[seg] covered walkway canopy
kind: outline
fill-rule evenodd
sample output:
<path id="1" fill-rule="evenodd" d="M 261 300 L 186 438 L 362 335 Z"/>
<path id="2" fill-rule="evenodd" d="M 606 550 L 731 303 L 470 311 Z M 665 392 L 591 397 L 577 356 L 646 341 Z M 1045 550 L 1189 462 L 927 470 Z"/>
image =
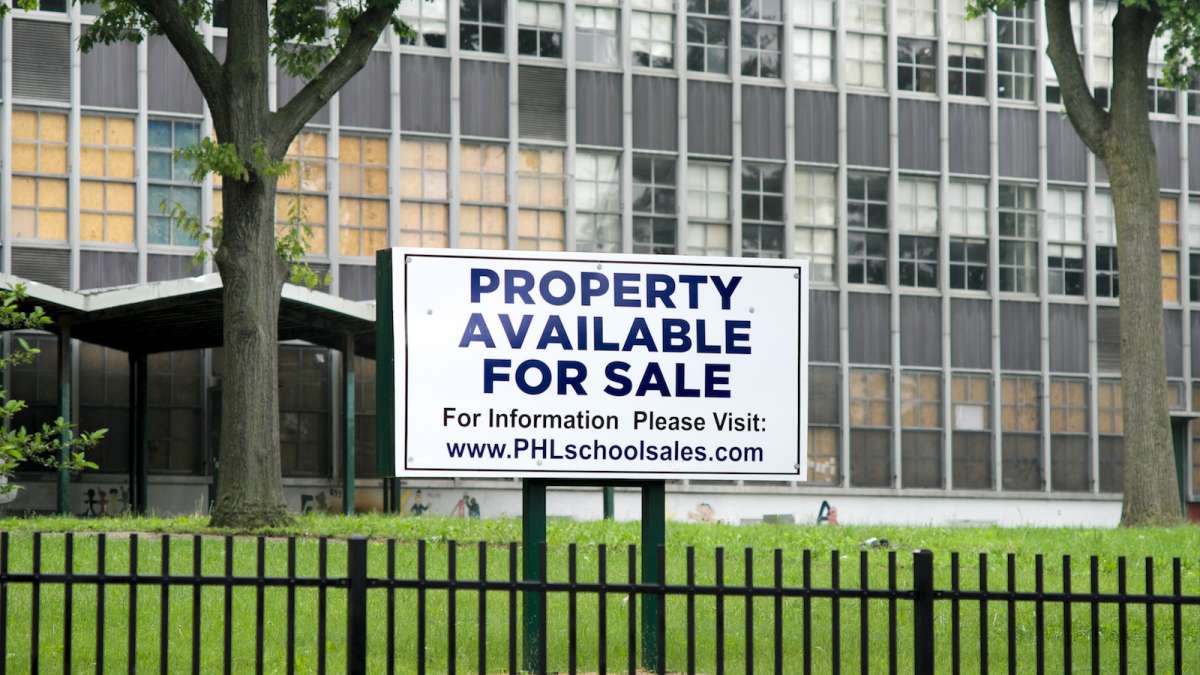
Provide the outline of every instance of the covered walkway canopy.
<path id="1" fill-rule="evenodd" d="M 224 289 L 218 273 L 147 284 L 74 292 L 0 273 L 0 286 L 9 289 L 22 284 L 28 293 L 22 309 L 40 307 L 54 321 L 49 330 L 58 335 L 58 369 L 59 415 L 72 422 L 71 375 L 71 338 L 129 353 L 130 361 L 130 500 L 137 512 L 145 511 L 147 454 L 146 421 L 147 399 L 147 354 L 218 347 L 223 346 L 223 307 Z M 354 374 L 352 362 L 355 355 L 375 357 L 375 308 L 373 303 L 357 302 L 286 283 L 281 294 L 279 318 L 279 341 L 300 340 L 343 352 L 345 485 L 347 509 L 353 509 L 354 467 Z M 58 511 L 66 513 L 69 507 L 69 474 L 60 470 L 58 478 Z"/>

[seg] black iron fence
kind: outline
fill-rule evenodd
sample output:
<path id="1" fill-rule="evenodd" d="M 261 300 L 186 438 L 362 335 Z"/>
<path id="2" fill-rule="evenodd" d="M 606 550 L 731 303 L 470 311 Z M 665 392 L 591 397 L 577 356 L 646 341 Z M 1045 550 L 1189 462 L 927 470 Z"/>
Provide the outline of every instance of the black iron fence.
<path id="1" fill-rule="evenodd" d="M 545 545 L 535 552 L 551 579 L 520 579 L 518 545 L 347 540 L 138 535 L 15 535 L 0 534 L 0 672 L 109 672 L 123 668 L 130 672 L 381 672 L 557 670 L 691 672 L 989 672 L 1200 672 L 1200 595 L 1182 591 L 1198 570 L 1173 557 L 1165 568 L 1149 557 L 1137 563 L 1143 574 L 1133 590 L 1127 560 L 1089 557 L 1081 570 L 1068 554 L 1057 560 L 1050 590 L 1044 555 L 1018 565 L 1017 556 L 947 556 L 938 567 L 930 551 L 861 550 L 854 554 L 796 552 L 797 561 L 776 548 L 762 579 L 752 548 L 732 557 L 719 547 L 710 553 L 700 575 L 695 548 L 678 549 L 676 567 L 667 567 L 667 549 L 657 551 L 667 582 L 638 583 L 636 548 L 568 545 L 548 569 Z M 857 558 L 857 586 L 848 588 L 841 579 Z M 638 614 L 638 603 L 651 603 L 656 612 Z M 1031 580 L 1032 588 L 1019 589 L 1018 579 Z"/>

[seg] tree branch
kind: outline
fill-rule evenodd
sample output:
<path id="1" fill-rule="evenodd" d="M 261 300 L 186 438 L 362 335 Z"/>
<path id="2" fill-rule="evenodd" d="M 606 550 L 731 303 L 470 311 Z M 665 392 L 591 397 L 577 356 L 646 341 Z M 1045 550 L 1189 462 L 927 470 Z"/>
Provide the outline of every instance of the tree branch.
<path id="1" fill-rule="evenodd" d="M 177 0 L 133 0 L 138 8 L 155 19 L 161 31 L 167 38 L 185 63 L 199 87 L 210 108 L 217 108 L 221 97 L 221 86 L 223 75 L 221 64 L 208 49 L 192 23 L 184 15 Z"/>
<path id="2" fill-rule="evenodd" d="M 1070 0 L 1044 0 L 1045 17 L 1049 41 L 1047 51 L 1058 78 L 1061 95 L 1069 118 L 1076 131 L 1087 146 L 1098 155 L 1103 156 L 1104 136 L 1109 124 L 1109 115 L 1095 99 L 1087 83 L 1075 40 L 1070 13 Z"/>
<path id="3" fill-rule="evenodd" d="M 272 157 L 282 157 L 294 137 L 320 108 L 365 65 L 372 50 L 391 18 L 393 5 L 386 2 L 373 2 L 351 22 L 349 38 L 331 61 L 284 106 L 272 116 L 271 125 L 270 152 Z"/>

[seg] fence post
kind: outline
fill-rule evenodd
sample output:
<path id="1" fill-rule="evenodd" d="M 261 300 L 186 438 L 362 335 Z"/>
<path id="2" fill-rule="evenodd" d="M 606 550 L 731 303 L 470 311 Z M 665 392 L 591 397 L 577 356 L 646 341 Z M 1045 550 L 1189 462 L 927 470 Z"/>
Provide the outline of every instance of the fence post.
<path id="1" fill-rule="evenodd" d="M 934 631 L 933 576 L 933 553 L 928 550 L 916 550 L 913 555 L 914 625 L 914 674 L 926 675 L 934 672 L 935 635 Z"/>
<path id="2" fill-rule="evenodd" d="M 367 558 L 367 540 L 359 535 L 348 539 L 347 564 L 348 587 L 347 604 L 347 665 L 346 672 L 352 674 L 362 674 L 366 672 L 366 656 L 367 628 L 366 624 L 367 606 L 366 598 Z"/>

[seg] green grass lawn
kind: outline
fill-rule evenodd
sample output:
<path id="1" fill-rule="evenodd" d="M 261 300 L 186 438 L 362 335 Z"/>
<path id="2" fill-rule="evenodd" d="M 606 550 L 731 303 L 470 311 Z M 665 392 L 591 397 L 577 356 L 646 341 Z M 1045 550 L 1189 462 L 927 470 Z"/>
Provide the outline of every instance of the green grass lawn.
<path id="1" fill-rule="evenodd" d="M 755 585 L 773 584 L 773 549 L 782 549 L 784 584 L 802 585 L 802 550 L 811 549 L 813 585 L 828 588 L 836 549 L 842 586 L 858 588 L 862 542 L 869 537 L 887 538 L 897 555 L 899 587 L 912 587 L 912 549 L 934 550 L 937 588 L 950 587 L 950 552 L 960 553 L 962 587 L 978 588 L 980 551 L 988 554 L 989 588 L 1007 588 L 1005 553 L 1017 554 L 1016 588 L 1034 591 L 1034 555 L 1045 555 L 1045 590 L 1060 590 L 1063 555 L 1072 555 L 1071 586 L 1076 591 L 1088 589 L 1088 555 L 1100 556 L 1101 592 L 1116 592 L 1118 556 L 1127 557 L 1127 591 L 1141 594 L 1145 584 L 1145 557 L 1154 556 L 1154 589 L 1161 593 L 1171 591 L 1171 558 L 1181 557 L 1184 593 L 1200 596 L 1200 527 L 1147 530 L 745 526 L 668 523 L 667 583 L 686 582 L 686 547 L 696 547 L 696 582 L 713 584 L 715 548 L 724 547 L 726 584 L 743 584 L 745 549 L 753 549 Z M 396 575 L 411 578 L 416 576 L 416 540 L 426 539 L 429 577 L 446 578 L 448 541 L 458 541 L 456 577 L 474 580 L 478 575 L 477 541 L 488 544 L 487 570 L 490 578 L 508 578 L 507 542 L 520 540 L 519 520 L 304 516 L 291 529 L 268 532 L 266 574 L 286 573 L 286 544 L 280 535 L 297 535 L 297 571 L 302 575 L 317 574 L 317 536 L 370 535 L 369 568 L 372 577 L 386 574 L 386 538 L 396 538 Z M 42 531 L 42 570 L 63 571 L 64 532 L 75 532 L 75 571 L 96 570 L 96 532 L 109 531 L 106 565 L 111 574 L 129 570 L 129 531 L 139 531 L 138 572 L 156 575 L 161 569 L 161 533 L 171 533 L 170 571 L 189 575 L 194 565 L 189 533 L 204 532 L 201 565 L 206 574 L 220 574 L 224 567 L 223 538 L 197 518 L 87 519 L 0 519 L 0 531 L 10 532 L 9 570 L 30 571 L 32 532 Z M 567 544 L 578 543 L 578 580 L 596 580 L 598 543 L 608 545 L 608 579 L 627 580 L 627 547 L 640 537 L 637 523 L 550 521 L 548 560 L 551 580 L 567 580 Z M 457 591 L 457 625 L 448 626 L 446 591 L 427 593 L 428 672 L 446 670 L 448 630 L 455 630 L 460 671 L 475 672 L 478 640 L 477 592 Z M 773 654 L 774 600 L 764 597 L 753 602 L 754 633 L 747 641 L 744 598 L 725 599 L 725 650 L 727 672 L 742 672 L 746 650 L 754 649 L 755 671 L 770 670 Z M 1062 606 L 1046 604 L 1044 615 L 1047 672 L 1061 672 L 1064 642 L 1072 642 L 1075 670 L 1090 670 L 1090 613 L 1087 604 L 1074 605 L 1070 635 L 1064 635 Z M 29 671 L 32 591 L 28 585 L 9 585 L 6 654 L 9 672 Z M 78 585 L 72 594 L 73 671 L 95 671 L 96 588 Z M 47 672 L 62 672 L 63 587 L 41 587 L 40 668 Z M 112 586 L 105 595 L 105 670 L 125 670 L 129 590 Z M 234 589 L 232 658 L 235 672 L 253 671 L 255 643 L 255 588 Z M 141 672 L 158 670 L 160 589 L 142 586 L 137 607 L 137 667 Z M 170 590 L 169 671 L 190 671 L 192 588 L 180 587 Z M 210 587 L 202 592 L 202 672 L 220 671 L 223 660 L 223 589 Z M 265 671 L 283 671 L 287 614 L 283 588 L 265 592 Z M 396 671 L 414 672 L 416 655 L 416 592 L 396 591 Z M 317 594 L 314 590 L 297 590 L 296 631 L 299 672 L 315 671 Z M 508 594 L 496 591 L 487 595 L 488 671 L 502 671 L 507 663 Z M 579 595 L 577 612 L 580 670 L 597 670 L 598 607 L 596 595 Z M 840 661 L 845 672 L 860 672 L 860 608 L 857 600 L 840 600 Z M 624 666 L 627 652 L 627 598 L 607 597 L 607 657 L 610 670 Z M 549 668 L 567 669 L 567 597 L 555 593 L 548 600 Z M 713 597 L 700 597 L 695 601 L 698 670 L 713 673 L 716 625 Z M 343 591 L 328 592 L 327 652 L 330 673 L 344 669 L 345 604 Z M 385 591 L 368 593 L 370 672 L 383 672 L 387 619 Z M 829 672 L 832 655 L 831 601 L 812 601 L 814 673 Z M 686 599 L 667 598 L 668 670 L 686 668 Z M 787 599 L 783 609 L 785 671 L 797 672 L 802 654 L 803 600 Z M 1007 612 L 1002 602 L 988 605 L 989 663 L 993 672 L 1007 672 Z M 871 601 L 867 637 L 871 672 L 886 671 L 887 602 Z M 980 660 L 978 603 L 962 602 L 962 672 L 977 672 Z M 1023 603 L 1016 612 L 1019 672 L 1032 671 L 1036 630 L 1034 604 Z M 1184 672 L 1200 672 L 1200 606 L 1183 607 Z M 1130 672 L 1145 672 L 1146 608 L 1131 605 L 1128 614 Z M 1105 605 L 1100 614 L 1103 672 L 1117 672 L 1117 608 Z M 1156 671 L 1171 671 L 1171 608 L 1163 607 L 1155 615 Z M 938 602 L 935 619 L 939 668 L 948 671 L 951 657 L 951 603 Z M 911 672 L 911 603 L 899 602 L 898 629 L 900 672 Z M 255 539 L 240 536 L 235 542 L 235 574 L 255 574 Z M 887 550 L 867 550 L 868 580 L 872 587 L 887 586 Z M 329 542 L 329 575 L 344 575 L 346 555 L 343 541 Z"/>

